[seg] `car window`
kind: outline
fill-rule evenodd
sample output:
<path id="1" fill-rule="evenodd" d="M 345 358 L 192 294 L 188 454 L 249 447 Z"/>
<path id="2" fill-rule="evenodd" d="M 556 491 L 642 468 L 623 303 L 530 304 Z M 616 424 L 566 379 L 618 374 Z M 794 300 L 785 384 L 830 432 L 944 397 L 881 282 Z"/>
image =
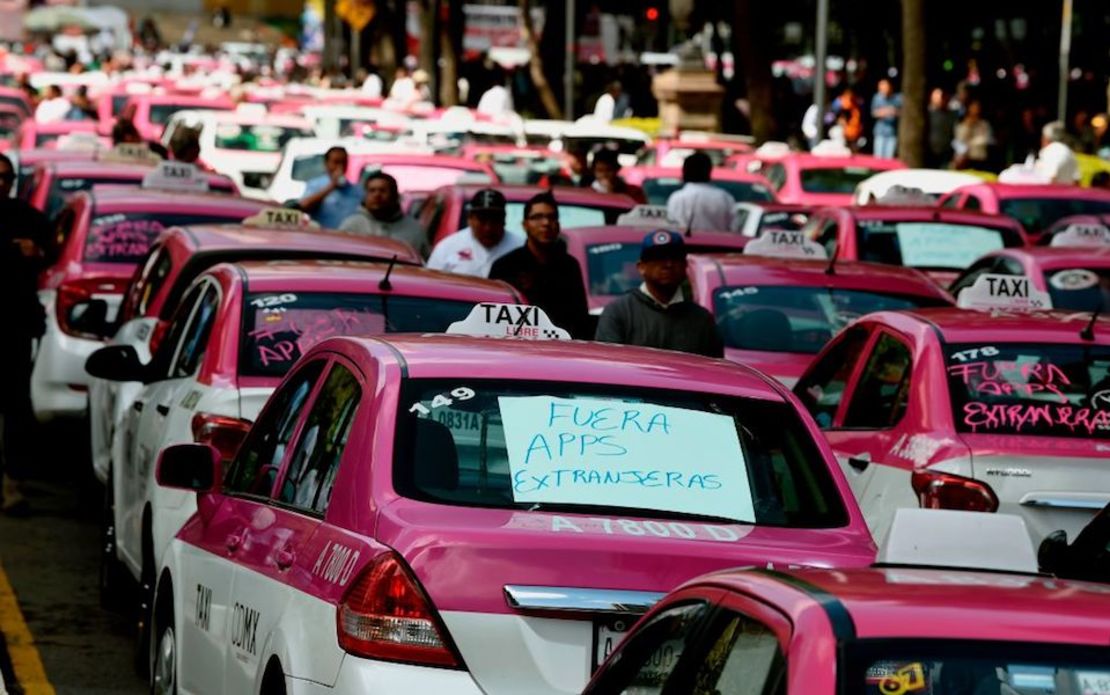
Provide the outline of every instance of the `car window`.
<path id="1" fill-rule="evenodd" d="M 1085 267 L 1068 267 L 1044 271 L 1044 279 L 1050 295 L 1053 308 L 1072 311 L 1092 312 L 1110 307 L 1110 268 Z"/>
<path id="2" fill-rule="evenodd" d="M 957 209 L 961 206 L 959 205 L 962 194 L 960 193 L 954 193 L 949 196 L 941 203 L 940 207 L 950 209 Z"/>
<path id="3" fill-rule="evenodd" d="M 973 264 L 953 282 L 949 289 L 953 296 L 958 296 L 959 292 L 973 285 L 980 276 L 985 273 L 997 272 L 994 269 L 998 263 L 998 257 L 988 257 L 979 260 Z"/>
<path id="4" fill-rule="evenodd" d="M 774 163 L 764 167 L 762 171 L 765 177 L 776 191 L 781 189 L 784 185 L 787 179 L 785 168 L 782 164 Z"/>
<path id="5" fill-rule="evenodd" d="M 843 424 L 845 428 L 883 429 L 895 425 L 905 413 L 911 383 L 912 355 L 909 347 L 899 339 L 884 331 L 875 343 L 864 369 L 853 392 Z"/>
<path id="6" fill-rule="evenodd" d="M 361 396 L 361 389 L 355 376 L 344 366 L 335 363 L 314 402 L 292 456 L 279 496 L 280 501 L 303 510 L 319 514 L 325 512 Z"/>
<path id="7" fill-rule="evenodd" d="M 963 207 L 964 209 L 972 211 L 982 211 L 982 204 L 979 198 L 974 195 L 968 195 Z"/>
<path id="8" fill-rule="evenodd" d="M 606 664 L 606 670 L 591 689 L 592 693 L 626 693 L 640 695 L 655 695 L 663 692 L 668 680 L 675 672 L 683 653 L 696 637 L 702 622 L 709 612 L 708 604 L 702 602 L 679 605 L 660 612 L 640 627 L 618 647 L 617 651 Z"/>
<path id="9" fill-rule="evenodd" d="M 861 327 L 854 327 L 847 330 L 840 339 L 808 372 L 796 385 L 794 391 L 821 428 L 831 427 L 853 369 L 868 340 L 869 334 L 868 329 Z"/>
<path id="10" fill-rule="evenodd" d="M 220 298 L 219 292 L 215 285 L 208 283 L 205 291 L 184 332 L 172 367 L 169 374 L 170 378 L 183 378 L 194 374 L 205 352 L 219 306 Z"/>
<path id="11" fill-rule="evenodd" d="M 203 224 L 236 223 L 242 220 L 242 213 L 213 214 L 200 212 L 171 214 L 160 211 L 142 211 L 99 215 L 91 219 L 82 258 L 85 262 L 134 264 L 140 260 L 163 230 L 170 227 Z"/>
<path id="12" fill-rule="evenodd" d="M 65 208 L 58 216 L 54 226 L 55 230 L 53 239 L 51 241 L 51 248 L 44 250 L 48 255 L 51 260 L 57 258 L 66 242 L 72 234 L 76 223 L 76 212 L 71 208 Z"/>
<path id="13" fill-rule="evenodd" d="M 171 365 L 177 353 L 177 346 L 182 342 L 182 338 L 187 328 L 190 324 L 190 319 L 206 286 L 202 284 L 197 284 L 190 287 L 186 292 L 176 311 L 170 317 L 166 333 L 154 358 L 156 365 L 153 372 L 161 378 L 167 378 L 170 373 Z"/>
<path id="14" fill-rule="evenodd" d="M 817 223 L 820 225 L 820 231 L 816 239 L 817 243 L 822 245 L 825 249 L 828 257 L 833 258 L 836 253 L 838 245 L 838 235 L 839 225 L 836 219 L 827 219 Z"/>
<path id="15" fill-rule="evenodd" d="M 748 617 L 727 610 L 715 620 L 704 641 L 708 649 L 693 668 L 688 687 L 681 689 L 694 695 L 776 695 L 785 693 L 787 680 L 786 663 L 776 635 L 769 627 Z"/>
<path id="16" fill-rule="evenodd" d="M 258 496 L 268 496 L 306 402 L 323 369 L 325 360 L 314 360 L 300 368 L 271 398 L 265 411 L 252 428 L 229 468 L 224 481 L 224 492 Z"/>
<path id="17" fill-rule="evenodd" d="M 802 190 L 811 193 L 852 194 L 860 183 L 878 172 L 866 167 L 822 167 L 802 169 L 799 174 Z"/>
<path id="18" fill-rule="evenodd" d="M 1102 199 L 1089 200 L 1078 198 L 1011 198 L 1000 202 L 1000 212 L 1018 221 L 1028 232 L 1037 233 L 1048 228 L 1055 222 L 1063 218 L 1078 215 L 1096 215 L 1110 213 L 1110 201 Z"/>
<path id="19" fill-rule="evenodd" d="M 160 246 L 151 251 L 147 256 L 130 287 L 120 315 L 128 319 L 145 315 L 150 305 L 151 300 L 155 297 L 168 276 L 172 268 L 172 260 L 171 255 L 166 247 Z"/>
<path id="20" fill-rule="evenodd" d="M 1023 238 L 1013 229 L 949 222 L 866 219 L 858 221 L 856 235 L 859 260 L 924 269 L 963 270 L 985 255 L 1006 247 L 1024 246 Z"/>

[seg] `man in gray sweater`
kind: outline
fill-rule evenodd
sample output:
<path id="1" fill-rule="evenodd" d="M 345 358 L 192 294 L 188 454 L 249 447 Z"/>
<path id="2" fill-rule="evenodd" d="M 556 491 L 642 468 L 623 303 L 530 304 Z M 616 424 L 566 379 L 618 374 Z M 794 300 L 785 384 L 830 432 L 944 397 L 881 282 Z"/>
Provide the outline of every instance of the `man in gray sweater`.
<path id="1" fill-rule="evenodd" d="M 355 213 L 346 218 L 339 227 L 340 230 L 362 235 L 387 237 L 409 243 L 425 258 L 429 255 L 430 249 L 426 232 L 416 219 L 403 213 L 400 203 L 400 196 L 396 178 L 381 171 L 369 174 L 365 186 L 365 196 L 362 204 Z"/>
<path id="2" fill-rule="evenodd" d="M 598 341 L 675 350 L 715 357 L 723 357 L 723 344 L 711 313 L 686 297 L 683 285 L 686 280 L 686 250 L 682 236 L 675 231 L 657 230 L 647 234 L 642 243 L 640 257 L 637 267 L 643 280 L 641 286 L 607 306 L 600 317 L 596 334 Z"/>

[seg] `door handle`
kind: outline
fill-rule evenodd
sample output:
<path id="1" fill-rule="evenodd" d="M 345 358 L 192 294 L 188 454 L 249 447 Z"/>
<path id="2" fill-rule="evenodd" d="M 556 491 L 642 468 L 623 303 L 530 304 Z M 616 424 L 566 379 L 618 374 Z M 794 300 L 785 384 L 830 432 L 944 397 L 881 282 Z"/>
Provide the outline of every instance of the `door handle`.
<path id="1" fill-rule="evenodd" d="M 871 463 L 871 455 L 865 452 L 848 458 L 847 462 L 850 467 L 857 471 L 862 473 L 868 468 Z"/>
<path id="2" fill-rule="evenodd" d="M 226 542 L 226 548 L 229 553 L 234 553 L 242 546 L 247 534 L 246 529 L 237 534 L 233 533 L 228 535 Z"/>
<path id="3" fill-rule="evenodd" d="M 135 400 L 132 405 L 132 409 L 139 413 L 143 411 L 144 407 L 144 403 L 141 401 Z"/>
<path id="4" fill-rule="evenodd" d="M 170 409 L 169 405 L 164 404 L 160 404 L 155 407 L 157 413 L 162 416 L 168 416 Z"/>
<path id="5" fill-rule="evenodd" d="M 293 550 L 287 546 L 277 551 L 275 558 L 275 563 L 279 570 L 285 571 L 295 562 L 295 554 Z"/>

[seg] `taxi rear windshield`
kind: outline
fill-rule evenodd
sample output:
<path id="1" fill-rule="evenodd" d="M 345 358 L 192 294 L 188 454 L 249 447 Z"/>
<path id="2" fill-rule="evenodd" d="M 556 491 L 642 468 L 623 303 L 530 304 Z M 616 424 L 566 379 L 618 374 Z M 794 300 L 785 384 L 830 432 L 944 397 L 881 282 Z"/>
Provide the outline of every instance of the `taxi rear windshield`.
<path id="1" fill-rule="evenodd" d="M 242 221 L 243 214 L 218 215 L 208 214 L 167 214 L 156 212 L 119 213 L 94 217 L 91 221 L 82 256 L 86 262 L 105 263 L 137 263 L 145 256 L 153 242 L 164 229 L 172 227 L 210 223 L 225 223 Z"/>
<path id="2" fill-rule="evenodd" d="M 852 194 L 859 183 L 879 172 L 865 167 L 849 167 L 847 168 L 808 168 L 800 170 L 800 182 L 803 190 L 810 193 L 829 194 Z"/>
<path id="3" fill-rule="evenodd" d="M 765 202 L 774 200 L 774 195 L 766 185 L 757 182 L 711 180 L 709 184 L 726 192 L 737 202 Z M 666 205 L 671 194 L 683 187 L 683 181 L 678 177 L 673 178 L 660 178 L 646 179 L 643 183 L 643 189 L 649 203 L 655 205 Z"/>
<path id="4" fill-rule="evenodd" d="M 89 190 L 94 186 L 106 184 L 117 184 L 140 186 L 140 181 L 133 176 L 126 177 L 75 177 L 55 178 L 52 182 L 44 212 L 49 219 L 53 219 L 62 209 L 70 196 L 80 192 Z"/>
<path id="5" fill-rule="evenodd" d="M 1053 308 L 1066 310 L 1090 312 L 1104 308 L 1110 308 L 1110 268 L 1058 268 L 1044 272 L 1045 285 L 1050 295 Z"/>
<path id="6" fill-rule="evenodd" d="M 640 286 L 642 279 L 637 268 L 642 243 L 637 241 L 591 244 L 586 246 L 588 285 L 587 289 L 590 296 L 607 296 L 620 295 Z M 688 253 L 722 253 L 739 252 L 740 248 L 733 246 L 719 246 L 711 244 L 701 244 L 688 242 L 684 245 Z"/>
<path id="7" fill-rule="evenodd" d="M 555 382 L 461 379 L 408 379 L 399 406 L 394 481 L 396 491 L 407 497 L 440 504 L 504 509 L 649 517 L 806 528 L 838 527 L 847 524 L 847 515 L 824 458 L 790 404 L 703 393 Z M 658 526 L 676 537 L 692 537 L 681 523 Z"/>
<path id="8" fill-rule="evenodd" d="M 313 345 L 326 338 L 341 335 L 376 335 L 401 332 L 444 333 L 451 323 L 465 319 L 475 303 L 445 299 L 390 295 L 339 293 L 270 292 L 248 294 L 244 303 L 244 319 L 240 349 L 239 374 L 245 376 L 281 376 Z"/>
<path id="9" fill-rule="evenodd" d="M 307 137 L 311 135 L 311 131 L 305 129 L 264 125 L 221 124 L 216 126 L 215 137 L 215 148 L 222 149 L 256 152 L 273 153 L 280 152 L 286 143 L 295 137 Z"/>
<path id="10" fill-rule="evenodd" d="M 617 217 L 628 210 L 616 208 L 591 207 L 569 204 L 560 204 L 558 208 L 560 225 L 563 229 L 586 227 L 602 226 L 615 224 Z M 523 218 L 524 202 L 508 202 L 506 208 L 506 229 L 523 232 Z M 469 203 L 463 207 L 458 224 L 460 230 L 468 226 Z"/>
<path id="11" fill-rule="evenodd" d="M 1068 216 L 1097 214 L 1110 212 L 1110 201 L 1061 198 L 1022 198 L 1020 199 L 1008 199 L 1000 201 L 1000 210 L 1002 214 L 1017 220 L 1028 232 L 1035 233 L 1044 230 L 1060 219 Z"/>
<path id="12" fill-rule="evenodd" d="M 954 417 L 958 431 L 972 433 L 1110 439 L 1110 346 L 1088 345 L 1050 345 L 984 343 L 950 345 L 946 347 L 948 378 Z M 1077 340 L 1085 323 L 1074 321 Z"/>
<path id="13" fill-rule="evenodd" d="M 891 311 L 946 305 L 941 300 L 927 297 L 911 297 L 867 291 L 817 287 L 758 286 L 726 286 L 714 292 L 714 313 L 719 331 L 726 347 L 747 350 L 815 354 L 840 330 L 863 315 L 879 311 Z"/>
<path id="14" fill-rule="evenodd" d="M 1099 695 L 1110 691 L 1110 651 L 1105 648 L 1016 642 L 1002 643 L 955 640 L 946 641 L 899 639 L 857 643 L 849 649 L 848 687 L 844 692 L 853 695 L 888 695 L 894 693 L 921 695 L 966 693 L 970 694 L 1059 695 Z"/>
<path id="15" fill-rule="evenodd" d="M 984 255 L 999 249 L 1024 245 L 1021 236 L 1012 229 L 997 229 L 968 224 L 922 221 L 895 221 L 869 219 L 857 221 L 857 242 L 860 260 L 924 269 L 963 270 Z"/>

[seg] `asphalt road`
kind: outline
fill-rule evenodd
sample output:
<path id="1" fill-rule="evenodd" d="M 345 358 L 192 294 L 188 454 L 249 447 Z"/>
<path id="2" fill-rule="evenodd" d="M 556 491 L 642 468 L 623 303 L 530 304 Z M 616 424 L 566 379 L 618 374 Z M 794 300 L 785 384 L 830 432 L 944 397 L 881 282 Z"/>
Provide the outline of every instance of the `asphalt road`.
<path id="1" fill-rule="evenodd" d="M 24 486 L 33 511 L 27 518 L 12 518 L 0 515 L 0 564 L 11 586 L 48 681 L 55 693 L 86 695 L 144 693 L 148 690 L 133 668 L 134 629 L 132 619 L 101 609 L 98 588 L 100 537 L 98 516 L 103 492 L 92 476 L 86 439 L 80 426 L 51 427 L 37 433 L 42 453 L 35 478 Z M 14 646 L 0 658 L 7 690 L 12 693 L 49 693 L 48 685 L 14 682 L 12 664 L 19 676 L 21 657 Z M 0 615 L 5 641 L 15 646 L 24 640 L 12 635 L 11 618 Z"/>

